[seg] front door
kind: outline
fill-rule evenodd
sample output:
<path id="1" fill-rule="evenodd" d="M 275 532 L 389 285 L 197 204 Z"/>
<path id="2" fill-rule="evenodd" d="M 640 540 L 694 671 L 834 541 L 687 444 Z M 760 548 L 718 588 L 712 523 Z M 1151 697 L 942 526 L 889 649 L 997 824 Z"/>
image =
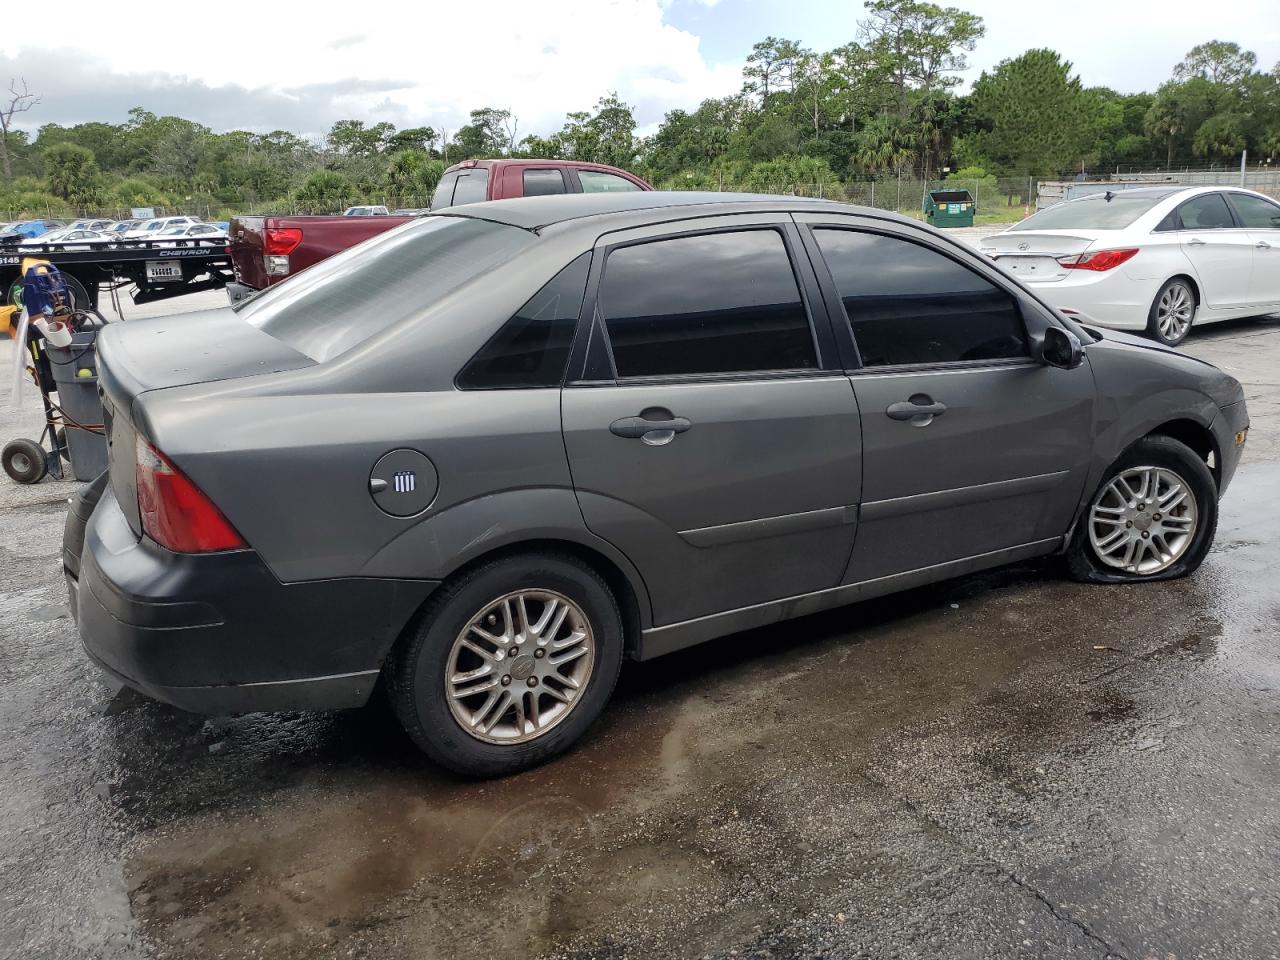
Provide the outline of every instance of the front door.
<path id="1" fill-rule="evenodd" d="M 838 585 L 853 543 L 861 474 L 859 420 L 848 377 L 827 367 L 820 326 L 828 322 L 820 302 L 813 312 L 801 288 L 814 282 L 797 271 L 808 264 L 793 257 L 795 226 L 753 218 L 719 218 L 721 228 L 672 237 L 675 227 L 651 228 L 598 247 L 591 288 L 597 292 L 589 349 L 601 351 L 606 367 L 563 390 L 562 421 L 574 486 L 588 527 L 625 553 L 641 572 L 651 597 L 654 625 L 664 625 Z"/>
<path id="2" fill-rule="evenodd" d="M 1210 193 L 1194 197 L 1177 207 L 1180 220 L 1179 240 L 1182 250 L 1194 268 L 1200 288 L 1201 307 L 1211 310 L 1234 310 L 1250 304 L 1250 286 L 1254 255 L 1253 242 L 1248 231 L 1237 226 L 1222 193 Z"/>
<path id="3" fill-rule="evenodd" d="M 1251 306 L 1270 307 L 1280 303 L 1280 205 L 1268 199 L 1250 194 L 1232 192 L 1227 195 L 1239 221 L 1244 225 L 1253 244 L 1253 256 L 1250 286 Z"/>
<path id="4" fill-rule="evenodd" d="M 864 473 L 858 538 L 845 582 L 857 582 L 1053 540 L 1065 533 L 1078 502 L 1088 468 L 1094 397 L 1093 379 L 1087 365 L 1065 371 L 1035 361 L 1019 298 L 951 253 L 892 230 L 842 229 L 833 224 L 813 223 L 814 246 L 829 275 L 859 355 L 851 377 L 860 410 L 863 439 Z"/>

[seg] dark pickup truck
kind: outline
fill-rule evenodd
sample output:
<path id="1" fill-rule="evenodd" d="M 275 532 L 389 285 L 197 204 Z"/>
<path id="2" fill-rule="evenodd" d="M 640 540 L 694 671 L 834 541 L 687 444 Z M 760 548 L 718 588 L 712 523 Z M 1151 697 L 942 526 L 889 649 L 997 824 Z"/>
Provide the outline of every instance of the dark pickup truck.
<path id="1" fill-rule="evenodd" d="M 268 216 L 234 218 L 229 222 L 230 252 L 236 282 L 227 284 L 228 293 L 233 302 L 296 273 L 340 251 L 413 218 L 404 216 Z M 649 184 L 628 172 L 607 165 L 561 160 L 504 159 L 500 160 L 468 160 L 448 168 L 437 185 L 430 205 L 432 210 L 487 200 L 554 194 L 653 190 Z"/>

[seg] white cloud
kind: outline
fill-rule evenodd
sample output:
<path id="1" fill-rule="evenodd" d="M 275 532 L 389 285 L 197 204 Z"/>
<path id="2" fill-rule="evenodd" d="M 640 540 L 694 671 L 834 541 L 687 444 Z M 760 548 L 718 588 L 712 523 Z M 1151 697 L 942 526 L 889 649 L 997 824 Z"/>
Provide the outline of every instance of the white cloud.
<path id="1" fill-rule="evenodd" d="M 513 109 L 524 133 L 557 129 L 566 111 L 589 109 L 600 96 L 614 90 L 636 107 L 640 124 L 654 124 L 666 110 L 736 90 L 740 82 L 739 66 L 707 63 L 696 36 L 665 23 L 662 0 L 562 0 L 547 17 L 547 6 L 520 0 L 495 0 L 487 4 L 370 5 L 362 9 L 337 0 L 317 0 L 304 6 L 228 0 L 215 7 L 176 4 L 123 15 L 118 5 L 68 0 L 60 7 L 57 56 L 36 57 L 34 49 L 50 41 L 37 31 L 12 31 L 0 36 L 0 72 L 21 65 L 32 88 L 52 92 L 29 122 L 124 119 L 86 114 L 101 86 L 147 93 L 190 88 L 203 92 L 190 103 L 194 111 L 221 91 L 231 100 L 245 103 L 243 120 L 228 119 L 229 101 L 208 122 L 215 126 L 284 127 L 312 134 L 322 131 L 306 127 L 344 116 L 456 128 L 471 109 L 487 106 Z M 252 96 L 269 106 L 269 116 L 253 116 Z M 289 103 L 296 104 L 297 123 L 290 123 Z"/>

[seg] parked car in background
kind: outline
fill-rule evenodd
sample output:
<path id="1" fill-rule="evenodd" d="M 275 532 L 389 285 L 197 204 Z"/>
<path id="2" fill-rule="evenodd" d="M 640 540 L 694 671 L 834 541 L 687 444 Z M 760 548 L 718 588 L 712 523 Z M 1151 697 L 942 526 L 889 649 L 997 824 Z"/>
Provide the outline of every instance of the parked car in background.
<path id="1" fill-rule="evenodd" d="M 143 221 L 133 220 L 120 221 L 110 226 L 107 231 L 123 240 L 128 232 L 138 226 Z"/>
<path id="2" fill-rule="evenodd" d="M 346 209 L 341 216 L 348 217 L 387 216 L 389 215 L 388 207 L 377 205 L 366 205 L 364 206 L 353 206 Z"/>
<path id="3" fill-rule="evenodd" d="M 279 216 L 233 218 L 229 230 L 231 254 L 237 280 L 226 288 L 232 303 L 313 265 L 342 250 L 405 222 L 411 215 L 359 217 Z M 432 209 L 485 200 L 568 193 L 651 191 L 650 185 L 625 171 L 603 165 L 557 160 L 468 160 L 447 168 L 435 192 Z"/>
<path id="4" fill-rule="evenodd" d="M 153 235 L 149 238 L 155 242 L 162 242 L 174 240 L 206 240 L 210 241 L 225 240 L 227 235 L 225 230 L 213 224 L 198 223 L 183 225 L 176 225 Z"/>
<path id="5" fill-rule="evenodd" d="M 72 230 L 85 230 L 104 231 L 110 229 L 116 222 L 109 219 L 82 219 L 74 222 L 69 225 L 67 229 Z"/>
<path id="6" fill-rule="evenodd" d="M 471 204 L 407 222 L 231 309 L 107 326 L 98 338 L 99 375 L 110 440 L 110 471 L 68 513 L 64 551 L 71 602 L 88 654 L 122 683 L 183 708 L 209 713 L 355 707 L 384 687 L 408 734 L 437 761 L 473 776 L 512 773 L 566 750 L 605 708 L 625 656 L 649 659 L 714 637 L 1055 551 L 1081 581 L 1138 583 L 1180 577 L 1197 569 L 1213 542 L 1218 506 L 1240 459 L 1249 420 L 1240 383 L 1207 363 L 1120 333 L 1090 334 L 983 257 L 925 225 L 891 213 L 816 200 L 635 191 Z"/>
<path id="7" fill-rule="evenodd" d="M 54 231 L 32 239 L 28 242 L 45 246 L 57 246 L 67 250 L 74 248 L 89 249 L 94 246 L 103 245 L 119 242 L 119 238 L 113 234 L 108 232 L 81 228 L 71 228 L 63 230 Z"/>
<path id="8" fill-rule="evenodd" d="M 140 223 L 125 233 L 126 238 L 132 240 L 147 240 L 166 230 L 179 226 L 185 226 L 202 222 L 199 217 L 191 216 L 173 216 L 169 217 L 157 218 Z"/>
<path id="9" fill-rule="evenodd" d="M 65 221 L 53 219 L 32 219 L 34 220 L 21 221 L 11 224 L 6 232 L 0 235 L 0 243 L 16 243 L 66 229 Z"/>
<path id="10" fill-rule="evenodd" d="M 1202 187 L 1191 188 L 1162 187 L 1088 196 L 1051 206 L 982 243 L 981 250 L 1060 309 L 1080 321 L 1116 329 L 1141 331 L 1167 345 L 1180 344 L 1195 323 L 1260 315 L 1280 310 L 1280 204 L 1263 194 L 1236 188 Z"/>

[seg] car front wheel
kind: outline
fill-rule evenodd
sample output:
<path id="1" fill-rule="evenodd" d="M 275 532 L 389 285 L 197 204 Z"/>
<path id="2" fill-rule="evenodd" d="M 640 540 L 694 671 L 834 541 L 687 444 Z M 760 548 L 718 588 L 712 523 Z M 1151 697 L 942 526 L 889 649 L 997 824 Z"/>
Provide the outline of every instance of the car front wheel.
<path id="1" fill-rule="evenodd" d="M 1195 292 L 1188 281 L 1182 278 L 1174 278 L 1164 284 L 1154 299 L 1149 311 L 1147 330 L 1151 337 L 1168 346 L 1177 345 L 1185 339 L 1193 324 L 1197 308 L 1197 300 Z"/>
<path id="2" fill-rule="evenodd" d="M 535 765 L 569 748 L 600 714 L 617 680 L 623 652 L 622 624 L 616 601 L 604 580 L 584 562 L 565 554 L 532 554 L 507 557 L 484 564 L 443 585 L 403 639 L 388 669 L 387 684 L 393 707 L 412 739 L 433 759 L 456 772 L 479 777 L 503 776 Z"/>
<path id="3" fill-rule="evenodd" d="M 1187 575 L 1198 568 L 1210 548 L 1217 527 L 1217 485 L 1206 463 L 1185 444 L 1165 436 L 1146 437 L 1127 450 L 1110 468 L 1074 530 L 1067 552 L 1069 570 L 1076 579 L 1094 582 L 1115 582 L 1171 579 Z"/>

